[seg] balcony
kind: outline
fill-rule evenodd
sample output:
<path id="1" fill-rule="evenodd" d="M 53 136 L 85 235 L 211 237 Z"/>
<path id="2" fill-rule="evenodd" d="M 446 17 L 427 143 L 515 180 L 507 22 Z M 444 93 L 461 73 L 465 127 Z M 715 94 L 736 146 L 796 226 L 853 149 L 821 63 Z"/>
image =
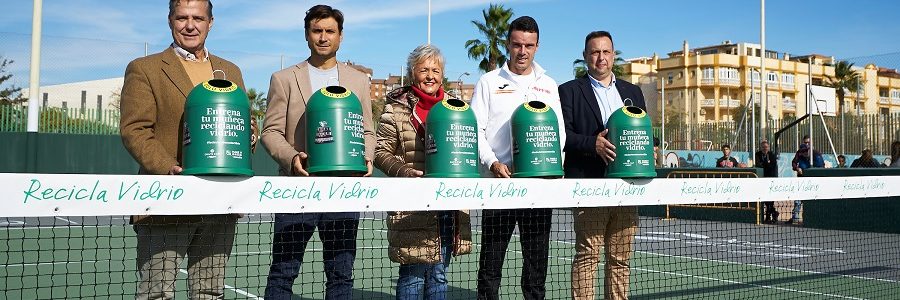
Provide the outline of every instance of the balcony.
<path id="1" fill-rule="evenodd" d="M 700 84 L 703 85 L 712 85 L 715 83 L 715 79 L 713 78 L 702 78 Z"/>
<path id="2" fill-rule="evenodd" d="M 735 86 L 739 86 L 740 84 L 740 83 L 739 79 L 727 78 L 723 79 L 720 79 L 720 84 L 724 85 Z"/>
<path id="3" fill-rule="evenodd" d="M 718 101 L 715 99 L 700 99 L 700 107 L 705 108 L 712 108 L 716 107 L 717 101 L 720 108 L 728 107 L 732 107 L 732 108 L 736 107 L 740 105 L 740 101 L 735 99 L 719 99 Z"/>
<path id="4" fill-rule="evenodd" d="M 893 105 L 900 105 L 900 98 L 893 98 L 892 101 Z"/>
<path id="5" fill-rule="evenodd" d="M 880 97 L 878 103 L 881 104 L 891 104 L 891 99 L 887 97 Z M 896 98 L 895 100 L 897 100 Z"/>
<path id="6" fill-rule="evenodd" d="M 740 103 L 738 100 L 734 99 L 720 99 L 719 102 L 719 106 L 722 107 L 736 107 L 740 105 Z"/>
<path id="7" fill-rule="evenodd" d="M 782 111 L 787 112 L 795 112 L 796 110 L 796 102 L 792 99 L 783 99 L 782 106 Z"/>
<path id="8" fill-rule="evenodd" d="M 794 89 L 795 86 L 793 82 L 782 82 L 781 85 L 783 89 Z"/>

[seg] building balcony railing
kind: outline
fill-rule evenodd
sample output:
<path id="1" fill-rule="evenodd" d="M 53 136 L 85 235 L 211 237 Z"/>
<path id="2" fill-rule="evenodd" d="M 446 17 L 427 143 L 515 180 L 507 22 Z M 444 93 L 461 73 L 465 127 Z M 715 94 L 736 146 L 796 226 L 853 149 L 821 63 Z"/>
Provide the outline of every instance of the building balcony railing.
<path id="1" fill-rule="evenodd" d="M 715 83 L 715 79 L 713 78 L 702 78 L 700 82 L 702 86 L 703 85 L 712 85 Z"/>
<path id="2" fill-rule="evenodd" d="M 900 105 L 900 98 L 893 98 L 892 101 L 893 105 Z"/>
<path id="3" fill-rule="evenodd" d="M 891 103 L 891 99 L 887 97 L 880 97 L 878 103 L 881 104 L 889 104 Z"/>
<path id="4" fill-rule="evenodd" d="M 717 101 L 720 108 L 729 107 L 737 107 L 740 105 L 740 101 L 735 99 L 719 99 L 718 101 L 715 99 L 700 99 L 700 107 L 705 108 L 715 108 Z"/>
<path id="5" fill-rule="evenodd" d="M 782 82 L 781 84 L 782 88 L 787 89 L 793 89 L 795 86 L 793 82 Z"/>
<path id="6" fill-rule="evenodd" d="M 738 79 L 726 78 L 724 79 L 720 79 L 720 84 L 725 85 L 738 86 L 740 85 L 740 81 Z"/>
<path id="7" fill-rule="evenodd" d="M 740 105 L 740 103 L 738 100 L 734 99 L 720 99 L 719 102 L 719 106 L 722 107 L 736 107 Z"/>

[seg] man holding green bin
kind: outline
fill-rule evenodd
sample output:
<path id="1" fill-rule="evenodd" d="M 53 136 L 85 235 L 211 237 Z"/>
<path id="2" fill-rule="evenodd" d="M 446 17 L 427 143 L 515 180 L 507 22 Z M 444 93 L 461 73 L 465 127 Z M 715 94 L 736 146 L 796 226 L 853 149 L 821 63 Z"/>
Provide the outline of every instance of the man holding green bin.
<path id="1" fill-rule="evenodd" d="M 136 59 L 127 65 L 121 97 L 121 112 L 120 129 L 123 145 L 140 166 L 139 174 L 173 175 L 182 173 L 182 129 L 186 97 L 195 86 L 213 78 L 214 70 L 220 70 L 228 80 L 243 88 L 241 70 L 232 63 L 209 53 L 205 46 L 205 41 L 213 23 L 212 3 L 204 0 L 170 0 L 168 22 L 174 40 L 170 47 L 158 53 Z M 187 216 L 141 215 L 130 218 L 136 234 L 137 248 L 136 262 L 139 278 L 135 299 L 172 299 L 175 295 L 175 284 L 181 262 L 186 256 L 189 293 L 192 298 L 213 299 L 223 297 L 226 264 L 231 253 L 237 216 L 232 214 L 217 215 L 195 215 Z"/>
<path id="2" fill-rule="evenodd" d="M 613 113 L 621 109 L 627 104 L 646 109 L 643 96 L 639 87 L 615 77 L 611 71 L 615 60 L 615 51 L 611 35 L 605 31 L 595 31 L 586 36 L 583 56 L 588 68 L 588 75 L 562 84 L 559 88 L 559 92 L 566 132 L 564 172 L 567 178 L 604 178 L 608 167 L 616 158 L 616 148 L 608 139 L 608 121 Z M 600 256 L 604 247 L 606 251 L 604 299 L 627 299 L 632 246 L 638 222 L 637 207 L 582 207 L 573 209 L 576 237 L 576 253 L 572 266 L 572 299 L 595 299 L 594 284 Z M 624 99 L 630 99 L 632 103 L 625 103 Z"/>
<path id="3" fill-rule="evenodd" d="M 307 12 L 304 20 L 305 36 L 310 52 L 309 58 L 298 64 L 272 74 L 269 91 L 269 101 L 261 140 L 280 167 L 279 174 L 285 176 L 308 176 L 308 150 L 307 135 L 317 134 L 316 128 L 307 128 L 307 104 L 314 93 L 330 85 L 340 85 L 357 96 L 362 109 L 363 132 L 365 148 L 364 154 L 367 171 L 366 176 L 371 174 L 375 141 L 373 129 L 369 93 L 370 84 L 367 75 L 345 64 L 339 63 L 336 57 L 342 38 L 344 16 L 341 11 L 326 5 L 315 5 Z M 333 213 L 275 214 L 273 257 L 265 291 L 265 299 L 291 299 L 293 284 L 298 275 L 307 245 L 314 231 L 318 229 L 320 238 L 323 242 L 323 255 L 326 279 L 326 299 L 350 299 L 353 285 L 352 271 L 356 253 L 356 242 L 359 213 L 355 212 Z"/>
<path id="4" fill-rule="evenodd" d="M 563 127 L 556 82 L 533 60 L 538 48 L 539 30 L 536 20 L 527 16 L 516 18 L 509 26 L 507 48 L 509 59 L 503 66 L 482 76 L 476 85 L 471 106 L 478 122 L 479 155 L 483 177 L 508 178 L 512 176 L 513 144 L 510 122 L 514 111 L 530 100 L 539 100 L 550 106 L 557 113 L 558 129 Z M 507 248 L 514 229 L 518 225 L 521 238 L 523 256 L 522 291 L 525 299 L 544 299 L 552 210 L 542 209 L 514 209 L 484 210 L 482 223 L 483 233 L 478 275 L 478 299 L 498 299 L 503 265 Z M 565 142 L 565 135 L 560 131 L 560 141 Z"/>

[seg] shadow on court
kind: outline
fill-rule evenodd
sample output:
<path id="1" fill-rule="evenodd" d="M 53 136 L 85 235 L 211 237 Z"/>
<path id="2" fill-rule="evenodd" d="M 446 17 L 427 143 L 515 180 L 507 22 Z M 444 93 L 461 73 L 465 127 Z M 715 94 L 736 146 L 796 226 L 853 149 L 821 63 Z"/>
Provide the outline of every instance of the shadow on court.
<path id="1" fill-rule="evenodd" d="M 395 295 L 382 292 L 354 289 L 352 299 L 366 300 L 381 299 L 395 299 Z M 452 286 L 449 286 L 447 294 L 447 299 L 474 299 L 478 296 L 475 291 Z M 306 296 L 295 295 L 290 299 L 295 300 L 310 300 L 321 299 L 319 298 L 310 298 Z"/>

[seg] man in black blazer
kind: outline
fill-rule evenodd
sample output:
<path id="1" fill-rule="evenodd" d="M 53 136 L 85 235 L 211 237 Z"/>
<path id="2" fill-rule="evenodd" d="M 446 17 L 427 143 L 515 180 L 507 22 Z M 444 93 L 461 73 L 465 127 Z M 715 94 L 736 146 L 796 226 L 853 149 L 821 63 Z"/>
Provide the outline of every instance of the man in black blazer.
<path id="1" fill-rule="evenodd" d="M 607 138 L 606 123 L 612 113 L 626 105 L 636 106 L 646 110 L 645 102 L 640 88 L 614 76 L 612 70 L 615 59 L 615 51 L 611 35 L 605 31 L 595 31 L 587 35 L 583 55 L 588 68 L 588 75 L 567 82 L 559 86 L 559 92 L 567 139 L 564 148 L 566 154 L 564 169 L 566 178 L 605 178 L 607 165 L 616 158 L 615 147 Z M 572 266 L 572 299 L 594 299 L 594 283 L 602 248 L 606 250 L 604 299 L 627 299 L 632 246 L 638 223 L 636 207 L 589 207 L 573 209 L 576 237 L 576 253 Z"/>

